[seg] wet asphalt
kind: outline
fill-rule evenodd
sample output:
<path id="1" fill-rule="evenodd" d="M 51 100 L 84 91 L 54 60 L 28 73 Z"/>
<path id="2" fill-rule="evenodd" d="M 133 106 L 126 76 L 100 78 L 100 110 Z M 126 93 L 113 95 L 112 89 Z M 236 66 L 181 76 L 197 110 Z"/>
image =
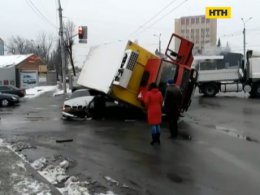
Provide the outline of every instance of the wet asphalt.
<path id="1" fill-rule="evenodd" d="M 94 181 L 90 190 L 92 194 L 112 189 L 116 194 L 179 195 L 229 195 L 260 194 L 260 157 L 259 153 L 260 149 L 260 100 L 249 98 L 242 94 L 221 95 L 214 98 L 208 98 L 195 94 L 190 110 L 184 115 L 179 124 L 181 136 L 175 140 L 168 139 L 169 134 L 166 122 L 162 126 L 162 132 L 161 145 L 152 146 L 149 144 L 150 140 L 149 128 L 145 121 L 140 119 L 136 120 L 117 119 L 113 117 L 99 121 L 89 120 L 65 121 L 61 119 L 61 107 L 64 97 L 52 97 L 52 93 L 47 93 L 35 99 L 22 100 L 21 105 L 13 108 L 0 108 L 0 137 L 12 143 L 17 142 L 29 143 L 34 147 L 20 151 L 27 156 L 27 159 L 31 162 L 41 157 L 53 158 L 62 156 L 71 162 L 68 174 L 79 176 L 82 180 L 86 179 Z M 106 179 L 106 175 L 119 182 L 112 182 Z M 70 140 L 70 142 L 59 143 L 55 140 Z M 117 115 L 111 109 L 111 116 Z"/>

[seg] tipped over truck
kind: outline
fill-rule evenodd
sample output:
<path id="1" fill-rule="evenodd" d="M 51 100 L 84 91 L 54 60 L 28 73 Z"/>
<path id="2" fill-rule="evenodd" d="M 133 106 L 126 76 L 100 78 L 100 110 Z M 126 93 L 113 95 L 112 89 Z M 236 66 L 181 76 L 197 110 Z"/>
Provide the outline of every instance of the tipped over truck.
<path id="1" fill-rule="evenodd" d="M 97 93 L 96 99 L 108 97 L 122 104 L 142 109 L 144 108 L 140 100 L 140 97 L 145 95 L 148 89 L 148 86 L 153 82 L 157 83 L 164 96 L 165 92 L 166 86 L 168 80 L 174 80 L 174 83 L 179 86 L 183 94 L 182 106 L 181 107 L 183 112 L 188 110 L 191 100 L 192 92 L 193 92 L 197 77 L 197 73 L 191 66 L 193 59 L 192 51 L 193 43 L 175 34 L 173 34 L 166 50 L 164 58 L 156 56 L 156 55 L 137 44 L 130 41 L 126 42 L 119 42 L 111 44 L 106 44 L 91 48 L 89 52 L 84 66 L 78 80 L 78 84 L 90 89 L 95 90 Z"/>

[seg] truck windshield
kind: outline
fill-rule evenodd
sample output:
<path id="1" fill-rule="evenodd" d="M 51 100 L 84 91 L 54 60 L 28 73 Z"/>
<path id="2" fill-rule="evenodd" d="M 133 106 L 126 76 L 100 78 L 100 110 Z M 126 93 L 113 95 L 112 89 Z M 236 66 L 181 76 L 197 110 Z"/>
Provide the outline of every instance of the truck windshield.
<path id="1" fill-rule="evenodd" d="M 159 87 L 159 88 L 163 95 L 165 94 L 166 89 L 167 85 L 167 81 L 169 80 L 173 80 L 175 83 L 176 79 L 177 69 L 177 65 L 174 64 L 170 62 L 166 61 L 162 61 L 160 68 L 160 70 L 157 79 L 157 83 Z"/>

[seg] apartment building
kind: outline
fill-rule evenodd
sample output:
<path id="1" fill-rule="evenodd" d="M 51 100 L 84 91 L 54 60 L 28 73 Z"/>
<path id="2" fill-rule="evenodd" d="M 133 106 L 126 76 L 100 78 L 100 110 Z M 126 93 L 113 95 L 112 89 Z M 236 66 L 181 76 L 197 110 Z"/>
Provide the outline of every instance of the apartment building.
<path id="1" fill-rule="evenodd" d="M 206 48 L 215 46 L 217 41 L 217 20 L 215 19 L 207 19 L 206 20 L 205 15 L 201 15 L 197 16 L 189 16 L 178 18 L 180 19 L 175 19 L 175 33 L 180 35 L 186 38 L 194 43 L 194 48 L 193 50 L 195 54 L 200 53 Z"/>

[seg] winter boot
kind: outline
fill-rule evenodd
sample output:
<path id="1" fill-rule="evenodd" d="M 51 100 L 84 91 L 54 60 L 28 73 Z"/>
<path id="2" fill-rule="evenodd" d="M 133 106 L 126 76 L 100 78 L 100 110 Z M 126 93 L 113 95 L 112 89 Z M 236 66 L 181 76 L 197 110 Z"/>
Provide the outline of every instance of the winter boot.
<path id="1" fill-rule="evenodd" d="M 152 134 L 152 141 L 150 143 L 152 146 L 156 141 L 156 134 Z"/>
<path id="2" fill-rule="evenodd" d="M 157 133 L 157 141 L 160 146 L 160 133 Z"/>

